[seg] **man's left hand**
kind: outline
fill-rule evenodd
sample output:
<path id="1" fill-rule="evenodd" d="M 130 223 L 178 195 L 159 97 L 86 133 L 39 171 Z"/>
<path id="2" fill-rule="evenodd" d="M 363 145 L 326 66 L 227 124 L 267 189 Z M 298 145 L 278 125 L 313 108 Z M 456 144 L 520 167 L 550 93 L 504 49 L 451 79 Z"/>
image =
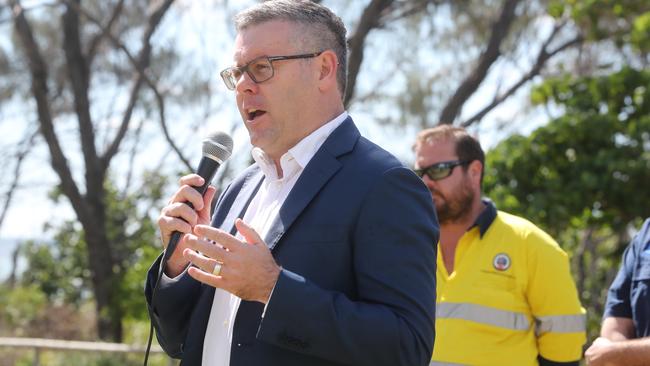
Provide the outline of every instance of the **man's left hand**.
<path id="1" fill-rule="evenodd" d="M 244 239 L 243 242 L 225 231 L 206 225 L 195 225 L 194 230 L 194 235 L 188 233 L 187 238 L 188 248 L 184 250 L 183 255 L 194 264 L 188 270 L 189 275 L 199 281 L 214 287 L 223 289 L 245 300 L 267 303 L 281 271 L 281 267 L 276 263 L 269 249 L 256 231 L 238 218 L 234 224 Z M 213 274 L 216 265 L 221 265 L 218 275 Z"/>

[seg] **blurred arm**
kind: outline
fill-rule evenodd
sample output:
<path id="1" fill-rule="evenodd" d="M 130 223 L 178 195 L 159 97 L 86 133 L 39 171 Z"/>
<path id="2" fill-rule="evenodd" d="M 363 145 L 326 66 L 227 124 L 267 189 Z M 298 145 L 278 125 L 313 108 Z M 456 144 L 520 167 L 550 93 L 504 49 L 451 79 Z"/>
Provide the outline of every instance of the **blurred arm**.
<path id="1" fill-rule="evenodd" d="M 634 335 L 634 326 L 632 320 L 628 318 L 607 317 L 603 322 L 601 333 L 601 337 L 597 338 L 584 355 L 588 366 L 638 366 L 650 364 L 650 337 L 635 339 L 631 339 Z"/>
<path id="2" fill-rule="evenodd" d="M 608 317 L 604 319 L 601 330 L 600 336 L 608 339 L 614 342 L 629 340 L 634 338 L 634 325 L 632 319 L 628 318 L 618 317 Z"/>

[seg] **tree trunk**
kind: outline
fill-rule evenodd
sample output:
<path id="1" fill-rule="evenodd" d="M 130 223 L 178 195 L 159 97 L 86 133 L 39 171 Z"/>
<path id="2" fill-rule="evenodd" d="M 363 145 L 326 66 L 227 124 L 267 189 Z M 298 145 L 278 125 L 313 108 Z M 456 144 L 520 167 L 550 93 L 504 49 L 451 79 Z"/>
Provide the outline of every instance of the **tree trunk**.
<path id="1" fill-rule="evenodd" d="M 115 8 L 108 24 L 91 42 L 89 54 L 84 53 L 81 18 L 83 11 L 80 0 L 64 0 L 66 9 L 62 16 L 63 44 L 69 84 L 73 97 L 75 114 L 78 122 L 80 142 L 85 169 L 85 195 L 75 181 L 54 126 L 53 112 L 50 104 L 51 100 L 48 90 L 48 66 L 35 39 L 32 28 L 25 15 L 19 0 L 10 0 L 15 27 L 26 57 L 32 80 L 31 90 L 36 104 L 40 130 L 49 150 L 52 168 L 60 179 L 60 190 L 69 199 L 73 209 L 83 228 L 87 249 L 87 256 L 96 304 L 98 334 L 101 339 L 121 341 L 123 311 L 119 296 L 120 268 L 106 229 L 105 179 L 111 160 L 118 152 L 124 137 L 129 129 L 132 113 L 145 77 L 145 71 L 149 65 L 152 47 L 151 37 L 174 0 L 159 1 L 149 14 L 142 40 L 142 48 L 134 66 L 135 79 L 127 108 L 117 133 L 109 144 L 104 154 L 100 155 L 96 145 L 95 125 L 92 118 L 89 98 L 91 62 L 100 43 L 106 37 L 113 39 L 110 28 L 120 14 L 124 2 L 120 1 Z"/>
<path id="2" fill-rule="evenodd" d="M 87 248 L 87 255 L 89 266 L 91 270 L 91 279 L 96 303 L 98 335 L 100 339 L 121 342 L 122 338 L 122 311 L 116 286 L 119 274 L 113 271 L 117 266 L 105 228 L 105 206 L 102 202 L 100 206 L 93 209 L 90 217 L 82 220 L 82 224 Z"/>
<path id="3" fill-rule="evenodd" d="M 348 75 L 347 79 L 346 92 L 344 98 L 344 104 L 347 109 L 354 95 L 356 85 L 356 81 L 363 61 L 365 40 L 372 29 L 377 28 L 380 24 L 380 17 L 381 13 L 392 5 L 394 0 L 372 0 L 364 10 L 354 34 L 349 38 Z"/>

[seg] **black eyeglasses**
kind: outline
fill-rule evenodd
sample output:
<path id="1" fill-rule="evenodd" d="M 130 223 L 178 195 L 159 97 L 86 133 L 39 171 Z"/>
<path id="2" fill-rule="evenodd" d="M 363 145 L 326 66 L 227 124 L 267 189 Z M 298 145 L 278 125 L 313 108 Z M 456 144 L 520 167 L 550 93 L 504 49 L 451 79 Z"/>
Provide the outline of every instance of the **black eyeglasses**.
<path id="1" fill-rule="evenodd" d="M 219 73 L 228 89 L 234 90 L 237 82 L 245 71 L 255 83 L 261 83 L 270 79 L 274 76 L 273 61 L 311 58 L 319 56 L 323 51 L 319 52 L 287 56 L 261 56 L 240 67 L 229 67 Z"/>
<path id="2" fill-rule="evenodd" d="M 414 172 L 421 178 L 426 174 L 430 179 L 435 181 L 443 179 L 451 175 L 455 167 L 468 165 L 472 161 L 464 161 L 457 160 L 451 161 L 440 162 L 421 169 L 414 169 Z"/>

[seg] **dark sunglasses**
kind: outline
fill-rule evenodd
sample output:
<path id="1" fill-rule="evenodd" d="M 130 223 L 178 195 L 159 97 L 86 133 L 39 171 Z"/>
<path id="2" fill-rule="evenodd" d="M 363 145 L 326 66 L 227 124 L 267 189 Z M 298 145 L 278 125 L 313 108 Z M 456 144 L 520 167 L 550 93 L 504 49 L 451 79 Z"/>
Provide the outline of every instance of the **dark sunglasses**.
<path id="1" fill-rule="evenodd" d="M 449 176 L 452 174 L 455 167 L 468 165 L 472 161 L 464 161 L 457 160 L 453 161 L 440 162 L 421 169 L 414 169 L 414 172 L 421 178 L 426 174 L 430 179 L 435 181 L 440 180 Z"/>

